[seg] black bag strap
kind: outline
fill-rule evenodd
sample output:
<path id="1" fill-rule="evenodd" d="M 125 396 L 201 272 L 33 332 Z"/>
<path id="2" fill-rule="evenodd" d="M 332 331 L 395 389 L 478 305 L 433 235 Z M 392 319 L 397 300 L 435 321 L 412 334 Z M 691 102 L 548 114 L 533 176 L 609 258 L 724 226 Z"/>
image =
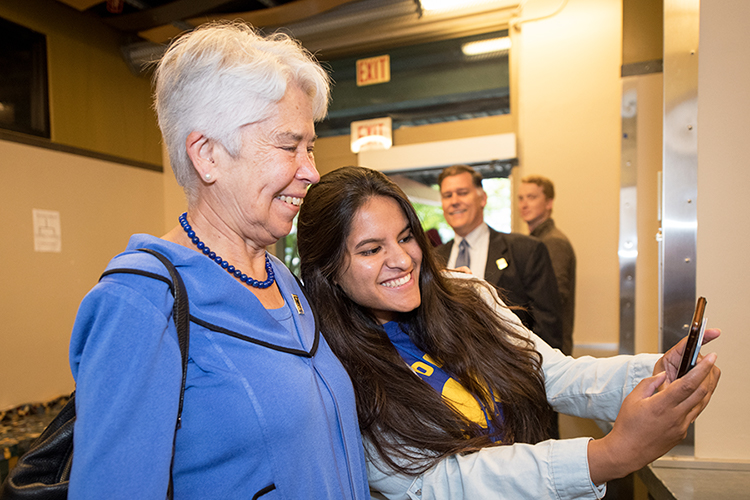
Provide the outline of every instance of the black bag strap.
<path id="1" fill-rule="evenodd" d="M 156 250 L 141 247 L 139 250 L 150 254 L 158 258 L 167 269 L 171 278 L 171 283 L 160 275 L 138 269 L 126 268 L 118 268 L 105 271 L 102 277 L 112 274 L 120 273 L 137 274 L 167 282 L 174 297 L 173 318 L 176 327 L 181 358 L 182 374 L 178 411 L 173 440 L 172 455 L 170 466 L 170 477 L 167 498 L 173 499 L 173 484 L 172 477 L 177 430 L 181 429 L 181 414 L 182 414 L 187 373 L 189 346 L 189 330 L 190 318 L 188 297 L 184 283 L 179 273 L 169 259 Z"/>
<path id="2" fill-rule="evenodd" d="M 184 400 L 184 393 L 187 374 L 189 347 L 189 328 L 190 320 L 189 305 L 187 293 L 184 283 L 179 273 L 169 259 L 160 253 L 152 249 L 142 248 L 140 251 L 146 252 L 158 258 L 168 270 L 174 284 L 172 291 L 174 296 L 173 316 L 177 332 L 179 346 L 181 354 L 182 370 L 182 377 L 177 420 L 175 431 L 181 427 L 181 417 Z"/>

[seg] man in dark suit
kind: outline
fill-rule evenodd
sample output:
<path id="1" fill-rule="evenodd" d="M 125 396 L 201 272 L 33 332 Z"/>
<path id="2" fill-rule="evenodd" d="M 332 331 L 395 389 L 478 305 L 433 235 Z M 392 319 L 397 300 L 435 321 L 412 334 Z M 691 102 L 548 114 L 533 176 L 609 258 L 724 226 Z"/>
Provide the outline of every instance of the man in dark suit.
<path id="1" fill-rule="evenodd" d="M 526 326 L 553 347 L 562 348 L 562 336 L 561 301 L 551 260 L 546 246 L 539 239 L 519 234 L 497 232 L 484 223 L 483 211 L 488 197 L 482 188 L 482 175 L 467 165 L 457 165 L 444 169 L 439 178 L 443 210 L 446 221 L 454 230 L 457 238 L 437 248 L 437 252 L 449 269 L 467 265 L 475 275 L 484 277 L 488 281 L 503 290 L 505 303 L 521 306 L 526 309 L 514 311 Z"/>

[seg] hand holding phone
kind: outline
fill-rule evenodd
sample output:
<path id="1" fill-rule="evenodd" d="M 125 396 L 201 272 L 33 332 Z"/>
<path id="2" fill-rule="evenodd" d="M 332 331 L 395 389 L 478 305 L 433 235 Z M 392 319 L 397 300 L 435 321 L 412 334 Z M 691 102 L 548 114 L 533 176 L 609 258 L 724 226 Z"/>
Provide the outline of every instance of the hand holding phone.
<path id="1" fill-rule="evenodd" d="M 695 310 L 689 331 L 688 338 L 681 360 L 680 366 L 678 371 L 677 378 L 682 377 L 695 366 L 702 342 L 707 320 L 704 316 L 705 309 L 707 302 L 704 297 L 699 297 L 697 301 Z"/>

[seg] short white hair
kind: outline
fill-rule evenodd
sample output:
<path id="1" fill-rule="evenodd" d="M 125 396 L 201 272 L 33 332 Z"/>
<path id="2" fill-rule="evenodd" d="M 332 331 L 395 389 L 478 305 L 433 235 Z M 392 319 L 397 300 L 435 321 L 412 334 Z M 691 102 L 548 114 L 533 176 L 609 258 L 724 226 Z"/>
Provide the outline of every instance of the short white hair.
<path id="1" fill-rule="evenodd" d="M 263 36 L 250 26 L 241 22 L 222 22 L 206 24 L 174 40 L 156 66 L 154 78 L 154 105 L 176 179 L 185 191 L 189 201 L 194 200 L 197 175 L 187 154 L 185 143 L 189 134 L 195 130 L 220 143 L 230 155 L 237 156 L 242 146 L 240 127 L 263 120 L 272 114 L 274 105 L 282 99 L 290 82 L 297 85 L 312 98 L 314 120 L 319 121 L 326 117 L 330 94 L 330 78 L 311 53 L 286 34 L 280 33 Z"/>

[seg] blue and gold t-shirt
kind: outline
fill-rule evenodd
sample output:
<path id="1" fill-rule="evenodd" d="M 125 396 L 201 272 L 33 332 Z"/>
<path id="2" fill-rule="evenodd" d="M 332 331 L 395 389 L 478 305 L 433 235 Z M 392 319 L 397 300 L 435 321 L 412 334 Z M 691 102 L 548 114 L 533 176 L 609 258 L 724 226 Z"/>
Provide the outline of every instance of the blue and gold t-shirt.
<path id="1" fill-rule="evenodd" d="M 478 424 L 486 430 L 490 422 L 487 413 L 487 409 L 457 381 L 441 368 L 441 363 L 433 359 L 427 354 L 416 347 L 404 330 L 406 326 L 393 321 L 384 324 L 383 326 L 391 342 L 411 369 L 439 393 L 469 420 Z M 499 401 L 490 411 L 496 411 L 502 420 L 502 408 Z"/>

